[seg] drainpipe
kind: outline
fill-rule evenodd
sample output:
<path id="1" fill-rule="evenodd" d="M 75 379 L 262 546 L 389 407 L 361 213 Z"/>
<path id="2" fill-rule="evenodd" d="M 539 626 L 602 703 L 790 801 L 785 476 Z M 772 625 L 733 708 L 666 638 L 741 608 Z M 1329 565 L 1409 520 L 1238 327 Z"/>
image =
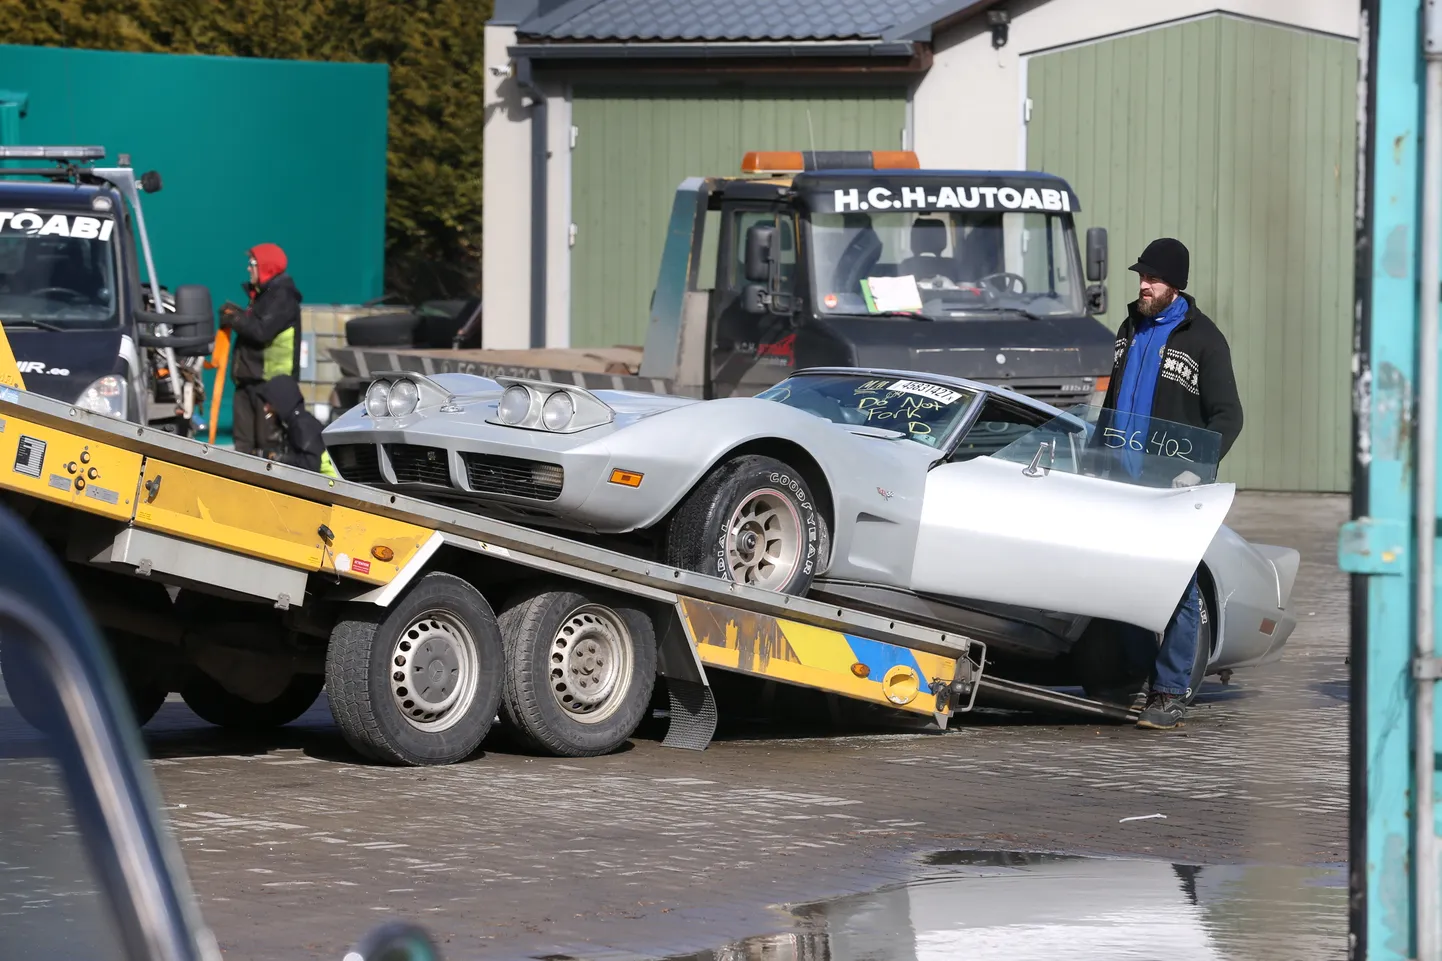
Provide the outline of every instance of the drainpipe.
<path id="1" fill-rule="evenodd" d="M 521 90 L 533 100 L 530 113 L 531 135 L 531 167 L 530 346 L 535 349 L 546 345 L 547 187 L 548 145 L 548 104 L 546 98 L 533 79 L 531 57 L 520 57 L 516 63 L 516 79 Z"/>
<path id="2" fill-rule="evenodd" d="M 1415 888 L 1416 957 L 1421 961 L 1438 961 L 1438 869 L 1433 786 L 1436 768 L 1434 718 L 1435 683 L 1439 678 L 1435 639 L 1435 542 L 1437 535 L 1437 488 L 1439 339 L 1438 335 L 1442 242 L 1442 14 L 1435 1 L 1424 4 L 1425 107 L 1420 286 L 1420 313 L 1418 383 L 1416 510 L 1418 555 L 1415 573 L 1416 606 L 1414 782 L 1414 829 L 1416 833 Z"/>

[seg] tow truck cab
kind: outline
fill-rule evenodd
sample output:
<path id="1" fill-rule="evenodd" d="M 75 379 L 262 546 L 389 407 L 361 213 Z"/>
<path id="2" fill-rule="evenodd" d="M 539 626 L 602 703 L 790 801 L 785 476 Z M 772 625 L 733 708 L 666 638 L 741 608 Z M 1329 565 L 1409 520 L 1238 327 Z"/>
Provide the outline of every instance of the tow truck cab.
<path id="1" fill-rule="evenodd" d="M 1106 230 L 1088 229 L 1084 268 L 1072 218 L 1081 205 L 1066 180 L 1044 173 L 922 170 L 910 151 L 748 152 L 739 178 L 689 178 L 678 187 L 656 287 L 640 376 L 671 377 L 683 391 L 710 397 L 756 394 L 798 367 L 858 366 L 945 373 L 1002 385 L 1056 405 L 1100 400 L 1111 372 L 1114 333 L 1094 317 L 1106 311 Z M 704 351 L 687 332 L 706 330 Z"/>
<path id="2" fill-rule="evenodd" d="M 27 390 L 108 415 L 189 435 L 204 395 L 201 369 L 214 343 L 214 321 L 209 292 L 204 286 L 181 286 L 172 294 L 158 284 L 139 195 L 160 190 L 160 176 L 152 171 L 137 177 L 122 154 L 119 167 L 105 168 L 89 165 L 105 156 L 104 147 L 0 146 L 0 161 L 49 161 L 53 166 L 0 166 L 0 318 Z"/>

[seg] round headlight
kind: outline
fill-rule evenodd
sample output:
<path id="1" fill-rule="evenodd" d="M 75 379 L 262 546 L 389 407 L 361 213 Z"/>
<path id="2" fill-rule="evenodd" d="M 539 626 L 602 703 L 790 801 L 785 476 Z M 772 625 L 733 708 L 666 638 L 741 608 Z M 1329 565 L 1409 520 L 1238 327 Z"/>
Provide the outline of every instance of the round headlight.
<path id="1" fill-rule="evenodd" d="M 505 390 L 498 406 L 498 416 L 502 422 L 510 425 L 519 424 L 526 418 L 531 405 L 530 394 L 525 388 L 519 385 L 513 385 Z"/>
<path id="2" fill-rule="evenodd" d="M 390 415 L 399 417 L 410 413 L 415 409 L 418 402 L 419 394 L 418 387 L 415 382 L 408 379 L 399 379 L 391 385 L 387 405 Z"/>
<path id="3" fill-rule="evenodd" d="M 569 424 L 575 413 L 575 404 L 570 395 L 564 391 L 556 391 L 551 394 L 544 403 L 542 410 L 542 422 L 548 430 L 560 430 Z"/>
<path id="4" fill-rule="evenodd" d="M 387 415 L 390 386 L 389 382 L 382 380 L 375 382 L 368 388 L 365 399 L 366 411 L 373 417 L 379 417 Z"/>

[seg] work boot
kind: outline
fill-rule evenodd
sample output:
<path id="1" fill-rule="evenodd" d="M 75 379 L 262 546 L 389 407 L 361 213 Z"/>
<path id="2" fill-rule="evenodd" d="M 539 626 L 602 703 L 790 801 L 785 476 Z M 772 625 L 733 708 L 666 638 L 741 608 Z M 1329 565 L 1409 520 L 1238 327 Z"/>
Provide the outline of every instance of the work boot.
<path id="1" fill-rule="evenodd" d="M 1184 699 L 1179 695 L 1157 692 L 1149 696 L 1136 724 L 1138 728 L 1154 730 L 1170 730 L 1183 726 L 1185 710 Z"/>

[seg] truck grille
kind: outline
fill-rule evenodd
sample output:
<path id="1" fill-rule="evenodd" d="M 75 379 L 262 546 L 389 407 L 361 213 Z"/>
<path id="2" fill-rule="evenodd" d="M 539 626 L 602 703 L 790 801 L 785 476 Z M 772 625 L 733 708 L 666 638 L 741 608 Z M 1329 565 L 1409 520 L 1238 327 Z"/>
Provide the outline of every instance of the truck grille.
<path id="1" fill-rule="evenodd" d="M 470 487 L 477 492 L 513 496 L 543 501 L 555 500 L 561 494 L 565 472 L 560 465 L 524 459 L 462 452 Z"/>
<path id="2" fill-rule="evenodd" d="M 1083 390 L 1065 390 L 1062 382 L 1053 380 L 1049 381 L 1008 380 L 995 382 L 1000 386 L 1063 410 L 1070 408 L 1076 405 L 1093 403 L 1093 387 L 1087 384 Z M 1073 386 L 1080 386 L 1085 383 L 1078 379 Z"/>
<path id="3" fill-rule="evenodd" d="M 403 444 L 388 444 L 386 450 L 397 482 L 402 484 L 417 483 L 444 486 L 451 486 L 447 451 L 441 448 Z"/>
<path id="4" fill-rule="evenodd" d="M 344 480 L 363 484 L 379 484 L 383 482 L 377 449 L 374 444 L 346 444 L 328 448 L 333 464 Z"/>

